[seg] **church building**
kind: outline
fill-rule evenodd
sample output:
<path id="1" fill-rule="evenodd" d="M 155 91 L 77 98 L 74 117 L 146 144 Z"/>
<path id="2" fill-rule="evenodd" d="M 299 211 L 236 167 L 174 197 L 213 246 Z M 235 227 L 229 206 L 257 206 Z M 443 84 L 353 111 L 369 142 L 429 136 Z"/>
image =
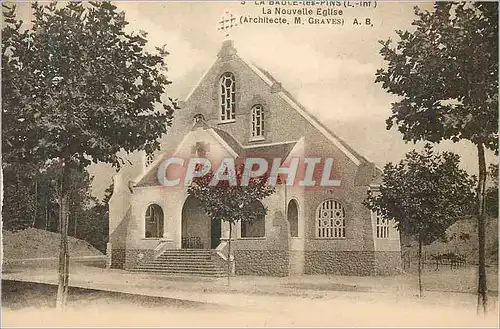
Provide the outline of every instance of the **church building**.
<path id="1" fill-rule="evenodd" d="M 174 115 L 173 123 L 163 140 L 161 150 L 150 158 L 140 153 L 132 164 L 121 169 L 114 178 L 114 191 L 109 203 L 109 226 L 108 267 L 137 271 L 201 275 L 226 275 L 228 268 L 234 275 L 258 275 L 281 276 L 309 274 L 368 275 L 387 275 L 396 273 L 401 262 L 399 233 L 392 222 L 378 216 L 362 205 L 369 190 L 376 191 L 381 181 L 381 170 L 373 163 L 355 151 L 295 100 L 270 73 L 240 56 L 231 40 L 225 40 L 213 63 Z M 276 192 L 253 206 L 267 209 L 267 214 L 258 220 L 238 222 L 234 227 L 231 242 L 231 255 L 228 255 L 229 226 L 223 221 L 212 221 L 204 211 L 199 200 L 187 194 L 187 187 L 170 188 L 162 185 L 158 178 L 159 167 L 166 158 L 176 157 L 187 159 L 201 154 L 209 158 L 233 157 L 242 159 L 252 157 L 289 159 L 315 157 L 333 159 L 333 175 L 341 182 L 340 186 L 324 189 L 282 184 L 276 185 Z"/>

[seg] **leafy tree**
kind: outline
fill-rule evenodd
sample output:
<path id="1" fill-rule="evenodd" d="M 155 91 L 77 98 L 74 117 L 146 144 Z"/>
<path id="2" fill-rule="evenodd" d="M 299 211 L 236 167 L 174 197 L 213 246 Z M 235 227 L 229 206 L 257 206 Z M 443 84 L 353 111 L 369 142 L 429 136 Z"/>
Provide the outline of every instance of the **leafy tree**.
<path id="1" fill-rule="evenodd" d="M 60 175 L 60 168 L 53 164 L 40 169 L 40 170 L 37 176 L 38 194 L 37 199 L 37 217 L 34 224 L 34 228 L 44 229 L 49 231 L 58 232 L 59 222 L 59 202 L 58 198 Z"/>
<path id="2" fill-rule="evenodd" d="M 92 206 L 81 213 L 81 219 L 77 233 L 75 236 L 88 242 L 102 252 L 105 254 L 108 240 L 109 211 L 108 202 L 113 190 L 111 185 L 105 192 L 104 200 L 95 200 Z"/>
<path id="3" fill-rule="evenodd" d="M 479 249 L 478 312 L 481 304 L 485 312 L 487 307 L 487 293 L 485 263 L 485 239 L 486 229 L 484 203 L 486 174 L 485 149 L 498 152 L 498 2 L 436 2 L 433 11 L 423 11 L 415 7 L 416 18 L 413 22 L 413 31 L 396 31 L 400 40 L 393 46 L 391 40 L 381 41 L 382 47 L 380 53 L 388 63 L 388 68 L 377 70 L 376 79 L 388 92 L 399 96 L 399 100 L 392 104 L 392 114 L 386 121 L 388 130 L 395 124 L 406 141 L 426 140 L 434 143 L 443 140 L 459 141 L 463 139 L 471 141 L 477 147 L 479 170 L 477 190 L 477 208 Z"/>
<path id="4" fill-rule="evenodd" d="M 117 11 L 117 7 L 108 2 L 70 2 L 63 4 L 53 2 L 47 5 L 32 4 L 33 15 L 31 31 L 26 30 L 16 16 L 15 6 L 4 6 L 5 23 L 2 29 L 2 86 L 3 134 L 2 147 L 9 160 L 20 162 L 36 163 L 58 158 L 61 164 L 60 203 L 61 250 L 59 264 L 59 284 L 56 304 L 61 309 L 66 303 L 69 272 L 69 262 L 67 238 L 68 230 L 68 195 L 71 184 L 69 172 L 74 169 L 82 170 L 91 163 L 100 161 L 120 165 L 119 151 L 131 152 L 141 150 L 151 153 L 159 147 L 159 139 L 171 122 L 176 105 L 174 100 L 161 98 L 170 82 L 165 75 L 167 52 L 157 47 L 155 55 L 144 50 L 147 42 L 145 33 L 135 34 L 124 31 L 127 24 L 124 13 Z"/>
<path id="5" fill-rule="evenodd" d="M 447 152 L 440 154 L 434 152 L 431 144 L 427 143 L 423 151 L 419 153 L 414 150 L 406 154 L 405 158 L 395 165 L 389 162 L 384 168 L 383 181 L 377 193 L 369 192 L 365 205 L 374 211 L 378 211 L 383 217 L 395 219 L 400 233 L 410 236 L 416 236 L 418 240 L 418 273 L 420 297 L 422 293 L 421 268 L 422 246 L 430 243 L 439 238 L 444 238 L 446 230 L 459 216 L 473 212 L 474 188 L 476 179 L 463 170 L 459 168 L 460 159 L 458 155 Z"/>
<path id="6" fill-rule="evenodd" d="M 37 168 L 28 164 L 12 163 L 6 163 L 2 163 L 3 175 L 4 198 L 2 204 L 3 229 L 14 232 L 28 228 L 33 226 L 36 219 L 37 201 L 38 192 L 39 188 L 36 180 Z"/>
<path id="7" fill-rule="evenodd" d="M 498 164 L 490 164 L 488 174 L 490 178 L 492 186 L 489 187 L 486 191 L 486 198 L 485 202 L 486 212 L 489 216 L 498 217 L 498 205 L 499 201 L 498 186 Z"/>
<path id="8" fill-rule="evenodd" d="M 227 169 L 228 180 L 216 180 L 221 178 L 225 173 L 209 171 L 206 175 L 194 178 L 191 185 L 188 189 L 188 194 L 193 196 L 199 199 L 204 210 L 213 221 L 220 220 L 229 223 L 228 260 L 228 285 L 230 282 L 230 277 L 231 271 L 230 267 L 232 230 L 235 223 L 239 221 L 250 221 L 255 220 L 267 213 L 267 208 L 253 207 L 251 205 L 262 200 L 275 192 L 274 186 L 268 185 L 268 175 L 264 175 L 259 177 L 245 177 L 249 180 L 247 185 L 241 184 L 244 174 L 243 166 L 236 165 L 235 170 Z M 217 184 L 211 184 L 215 177 Z"/>

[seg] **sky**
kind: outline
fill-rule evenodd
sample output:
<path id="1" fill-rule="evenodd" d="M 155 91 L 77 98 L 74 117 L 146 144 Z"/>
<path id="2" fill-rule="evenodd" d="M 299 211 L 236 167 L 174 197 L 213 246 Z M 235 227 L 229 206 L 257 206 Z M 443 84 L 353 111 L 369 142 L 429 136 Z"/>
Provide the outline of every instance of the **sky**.
<path id="1" fill-rule="evenodd" d="M 396 162 L 403 158 L 405 153 L 416 146 L 411 143 L 407 145 L 394 127 L 391 131 L 386 131 L 385 120 L 391 115 L 391 103 L 397 99 L 383 90 L 380 84 L 375 84 L 375 72 L 386 65 L 379 53 L 380 47 L 379 40 L 398 39 L 394 31 L 411 29 L 411 23 L 415 16 L 413 10 L 414 6 L 432 9 L 430 2 L 378 2 L 376 8 L 371 7 L 367 8 L 321 7 L 343 10 L 344 26 L 328 25 L 303 25 L 249 24 L 239 25 L 232 29 L 230 34 L 240 55 L 270 72 L 295 98 L 334 132 L 359 152 L 381 167 L 388 162 Z M 255 1 L 165 2 L 144 2 L 114 2 L 125 14 L 130 30 L 142 30 L 148 33 L 148 49 L 166 44 L 166 48 L 170 53 L 167 62 L 169 69 L 168 76 L 173 82 L 167 92 L 169 96 L 183 101 L 215 59 L 224 37 L 217 29 L 217 24 L 227 9 L 235 16 L 263 16 L 262 9 L 273 9 L 277 6 L 259 5 Z M 475 147 L 467 142 L 458 143 L 444 142 L 437 149 L 458 152 L 462 157 L 462 166 L 471 173 L 477 173 L 477 153 Z M 354 17 L 361 21 L 369 17 L 373 26 L 357 26 L 352 24 Z M 281 5 L 276 7 L 291 9 L 310 8 L 316 10 L 317 6 Z M 494 155 L 488 154 L 488 164 L 495 161 Z"/>

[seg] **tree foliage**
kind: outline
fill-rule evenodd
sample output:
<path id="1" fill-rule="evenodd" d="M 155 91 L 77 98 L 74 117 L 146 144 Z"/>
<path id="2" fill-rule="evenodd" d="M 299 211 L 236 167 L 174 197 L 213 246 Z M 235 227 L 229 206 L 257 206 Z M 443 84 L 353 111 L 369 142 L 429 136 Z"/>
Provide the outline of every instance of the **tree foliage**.
<path id="1" fill-rule="evenodd" d="M 210 184 L 217 174 L 212 171 L 201 177 L 194 178 L 192 184 L 188 189 L 188 194 L 192 195 L 200 200 L 205 211 L 212 220 L 222 220 L 233 224 L 239 221 L 249 221 L 257 219 L 266 213 L 259 213 L 267 209 L 253 209 L 250 205 L 256 202 L 259 202 L 275 192 L 275 188 L 267 184 L 268 180 L 268 176 L 264 175 L 260 177 L 250 178 L 248 185 L 244 186 L 240 184 L 244 173 L 243 166 L 237 166 L 234 172 L 228 173 L 235 176 L 237 185 L 231 185 L 230 180 L 221 180 L 213 186 Z"/>
<path id="2" fill-rule="evenodd" d="M 11 163 L 2 165 L 3 173 L 3 185 L 2 216 L 2 229 L 14 232 L 28 228 L 33 226 L 36 219 L 37 205 L 37 198 L 38 194 L 36 180 L 36 168 L 28 164 Z"/>
<path id="3" fill-rule="evenodd" d="M 477 213 L 478 223 L 479 267 L 478 284 L 478 312 L 481 304 L 484 313 L 487 309 L 487 289 L 485 260 L 486 244 L 485 193 L 486 175 L 485 148 L 493 151 L 498 155 L 498 2 L 436 2 L 433 11 L 423 11 L 415 7 L 416 18 L 413 22 L 414 31 L 396 31 L 399 39 L 395 48 L 391 40 L 381 41 L 382 47 L 380 53 L 388 63 L 388 68 L 377 70 L 376 79 L 389 92 L 398 96 L 398 100 L 392 104 L 392 114 L 386 121 L 388 129 L 396 125 L 406 141 L 424 140 L 434 142 L 445 140 L 459 141 L 464 139 L 476 144 L 478 155 Z"/>
<path id="4" fill-rule="evenodd" d="M 405 140 L 412 141 L 424 140 L 438 142 L 444 139 L 458 140 L 467 139 L 476 144 L 482 144 L 491 150 L 498 151 L 498 2 L 478 2 L 468 3 L 438 2 L 432 12 L 422 10 L 415 6 L 416 19 L 412 24 L 416 31 L 396 31 L 399 39 L 395 48 L 391 40 L 381 41 L 382 47 L 380 53 L 388 64 L 387 69 L 379 69 L 376 74 L 376 82 L 381 84 L 388 92 L 400 96 L 400 100 L 392 104 L 392 115 L 387 120 L 387 128 L 397 125 Z"/>
<path id="5" fill-rule="evenodd" d="M 444 238 L 446 230 L 450 225 L 460 217 L 474 213 L 474 188 L 476 179 L 465 171 L 459 168 L 459 156 L 448 151 L 441 154 L 435 153 L 431 144 L 427 143 L 424 148 L 423 152 L 419 153 L 414 150 L 406 154 L 405 158 L 397 164 L 388 163 L 384 168 L 382 182 L 377 192 L 369 191 L 365 205 L 371 209 L 380 213 L 383 217 L 394 219 L 400 232 L 407 236 L 416 236 L 419 244 L 418 252 L 419 288 L 422 295 L 421 268 L 422 246 L 430 243 L 439 238 Z"/>
<path id="6" fill-rule="evenodd" d="M 15 6 L 3 5 L 5 22 L 2 28 L 2 149 L 6 163 L 44 163 L 57 158 L 61 165 L 59 196 L 61 245 L 57 307 L 62 308 L 66 303 L 69 275 L 69 262 L 67 238 L 70 212 L 71 174 L 72 170 L 83 171 L 88 164 L 100 161 L 120 166 L 118 151 L 130 152 L 143 150 L 150 154 L 159 147 L 159 139 L 171 124 L 173 112 L 177 107 L 174 100 L 164 98 L 167 86 L 171 83 L 166 76 L 166 57 L 169 53 L 163 48 L 156 48 L 156 54 L 146 51 L 146 33 L 128 33 L 125 28 L 128 24 L 123 13 L 109 2 L 69 2 L 61 4 L 54 1 L 48 4 L 33 3 L 31 7 L 33 12 L 29 31 L 17 18 Z"/>
<path id="7" fill-rule="evenodd" d="M 236 165 L 235 168 L 225 168 L 226 172 L 214 172 L 211 170 L 204 176 L 194 178 L 191 185 L 188 189 L 188 194 L 193 196 L 199 199 L 204 210 L 212 220 L 221 220 L 229 223 L 228 269 L 228 285 L 231 272 L 230 269 L 231 249 L 232 231 L 233 225 L 239 221 L 252 221 L 265 216 L 267 212 L 267 208 L 263 207 L 253 207 L 254 204 L 275 193 L 275 187 L 268 184 L 269 175 L 267 174 L 257 177 L 245 177 L 244 165 Z M 249 184 L 240 184 L 244 178 Z M 222 179 L 223 175 L 227 175 L 226 179 Z"/>
<path id="8" fill-rule="evenodd" d="M 486 198 L 485 202 L 486 206 L 486 213 L 490 216 L 494 217 L 498 217 L 499 194 L 498 177 L 498 164 L 490 164 L 488 174 L 491 181 L 491 185 L 486 191 Z"/>
<path id="9" fill-rule="evenodd" d="M 53 2 L 48 5 L 32 4 L 33 15 L 32 30 L 25 30 L 15 16 L 15 7 L 4 7 L 5 25 L 2 32 L 3 36 L 2 58 L 3 68 L 2 80 L 3 96 L 3 151 L 8 161 L 14 160 L 34 162 L 43 159 L 64 158 L 82 167 L 97 161 L 119 164 L 117 152 L 121 150 L 130 151 L 141 149 L 151 152 L 159 146 L 157 139 L 165 132 L 172 119 L 175 102 L 164 102 L 161 98 L 170 82 L 165 75 L 166 71 L 165 53 L 151 54 L 145 51 L 146 35 L 129 33 L 124 30 L 127 24 L 124 14 L 109 2 L 92 2 L 88 5 L 78 2 L 70 2 L 63 6 Z"/>
<path id="10" fill-rule="evenodd" d="M 54 232 L 59 232 L 60 210 L 59 203 L 60 199 L 59 188 L 61 177 L 60 163 L 54 162 L 41 168 L 36 168 L 21 164 L 5 164 L 3 169 L 4 175 L 3 187 L 5 192 L 2 207 L 3 229 L 9 231 L 17 231 L 32 227 Z M 107 189 L 104 200 L 99 200 L 91 195 L 91 184 L 92 178 L 86 170 L 80 171 L 74 169 L 69 172 L 71 184 L 68 194 L 70 209 L 70 221 L 68 225 L 68 234 L 77 238 L 85 240 L 102 252 L 106 252 L 106 245 L 108 238 L 108 209 L 107 202 L 112 191 L 111 187 Z"/>
<path id="11" fill-rule="evenodd" d="M 406 154 L 405 158 L 397 164 L 388 163 L 384 168 L 382 182 L 377 193 L 369 192 L 368 198 L 365 204 L 370 208 L 381 213 L 384 217 L 395 219 L 400 232 L 409 236 L 422 236 L 422 243 L 428 244 L 439 238 L 443 237 L 447 228 L 461 216 L 473 214 L 475 210 L 474 203 L 474 187 L 476 179 L 464 170 L 459 168 L 459 156 L 450 152 L 436 153 L 430 144 L 426 144 L 423 152 L 419 153 L 414 150 Z"/>

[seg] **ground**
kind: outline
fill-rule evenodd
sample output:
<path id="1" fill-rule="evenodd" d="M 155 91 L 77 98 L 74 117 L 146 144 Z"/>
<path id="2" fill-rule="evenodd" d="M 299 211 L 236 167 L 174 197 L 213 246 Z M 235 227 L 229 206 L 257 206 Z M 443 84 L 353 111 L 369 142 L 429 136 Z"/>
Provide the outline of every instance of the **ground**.
<path id="1" fill-rule="evenodd" d="M 70 285 L 77 288 L 70 290 L 69 306 L 64 315 L 57 314 L 53 308 L 56 290 L 57 274 L 53 264 L 31 266 L 28 262 L 23 265 L 10 265 L 4 269 L 2 286 L 3 326 L 104 326 L 108 325 L 133 327 L 160 326 L 164 327 L 227 326 L 393 326 L 454 326 L 458 327 L 477 326 L 498 327 L 497 307 L 498 275 L 495 268 L 489 268 L 489 287 L 491 291 L 492 310 L 487 317 L 477 317 L 475 303 L 476 267 L 471 267 L 452 270 L 448 268 L 436 271 L 427 267 L 423 276 L 424 288 L 424 298 L 417 297 L 418 287 L 415 275 L 410 273 L 389 277 L 353 277 L 318 275 L 277 278 L 240 276 L 232 278 L 228 288 L 226 278 L 183 277 L 144 273 L 133 273 L 120 270 L 111 270 L 75 263 L 71 266 Z"/>

